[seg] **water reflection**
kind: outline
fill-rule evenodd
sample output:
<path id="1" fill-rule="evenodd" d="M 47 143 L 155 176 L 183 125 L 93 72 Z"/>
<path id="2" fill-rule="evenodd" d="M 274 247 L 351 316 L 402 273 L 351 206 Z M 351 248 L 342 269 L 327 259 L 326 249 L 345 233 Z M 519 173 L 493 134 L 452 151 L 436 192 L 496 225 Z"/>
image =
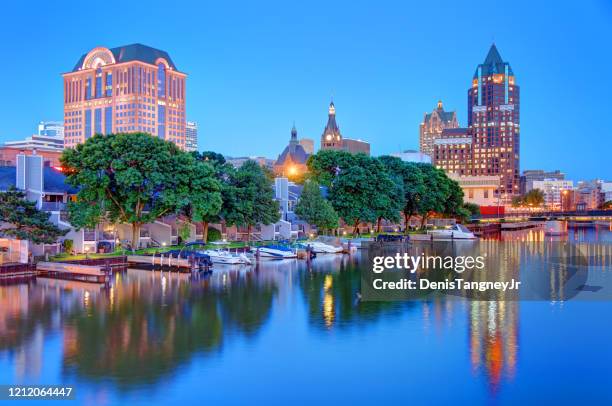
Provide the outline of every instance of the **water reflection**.
<path id="1" fill-rule="evenodd" d="M 309 266 L 303 261 L 265 262 L 254 268 L 217 267 L 211 277 L 191 278 L 185 275 L 132 269 L 115 275 L 109 287 L 41 278 L 26 283 L 0 287 L 0 364 L 12 369 L 4 378 L 19 383 L 51 381 L 45 368 L 51 363 L 58 363 L 60 381 L 76 381 L 93 393 L 101 386 L 123 393 L 157 383 L 180 386 L 178 378 L 187 366 L 195 362 L 199 372 L 204 364 L 227 360 L 236 352 L 236 343 L 256 343 L 267 346 L 266 361 L 272 367 L 283 363 L 275 347 L 294 326 L 306 326 L 292 351 L 296 353 L 335 342 L 334 350 L 360 351 L 367 357 L 371 338 L 379 331 L 382 335 L 395 334 L 402 343 L 389 342 L 389 355 L 396 356 L 400 345 L 417 352 L 412 360 L 416 366 L 435 364 L 459 376 L 471 371 L 487 383 L 477 382 L 490 398 L 498 397 L 504 386 L 513 383 L 523 371 L 519 368 L 520 354 L 528 343 L 518 344 L 525 332 L 520 323 L 520 303 L 513 301 L 469 301 L 429 297 L 422 301 L 402 302 L 364 302 L 360 300 L 361 271 L 365 265 L 360 255 L 348 256 L 321 255 Z M 479 241 L 480 248 L 499 258 L 498 277 L 505 279 L 520 277 L 523 270 L 550 256 L 554 246 L 536 231 L 527 230 L 522 238 L 545 242 L 540 244 L 521 244 L 521 238 L 503 241 Z M 589 276 L 589 284 L 603 283 L 597 279 L 610 270 L 610 256 L 597 245 L 584 244 L 583 254 L 599 272 Z M 449 339 L 440 348 L 457 346 L 465 358 L 455 364 L 445 356 L 419 357 L 418 351 L 431 345 L 432 336 Z M 565 300 L 569 295 L 562 282 L 568 278 L 567 263 L 561 258 L 558 263 L 559 271 L 545 281 L 552 302 Z M 385 365 L 384 348 L 372 358 Z M 309 371 L 295 371 L 296 378 L 309 379 Z M 591 241 L 593 230 L 580 235 L 581 241 Z M 431 246 L 424 245 L 413 250 L 432 250 Z M 270 338 L 272 329 L 282 338 Z M 457 245 L 454 254 L 461 254 L 463 248 Z M 57 359 L 52 357 L 53 351 L 59 353 Z M 342 371 L 343 362 L 335 366 Z M 358 372 L 345 370 L 350 375 Z"/>

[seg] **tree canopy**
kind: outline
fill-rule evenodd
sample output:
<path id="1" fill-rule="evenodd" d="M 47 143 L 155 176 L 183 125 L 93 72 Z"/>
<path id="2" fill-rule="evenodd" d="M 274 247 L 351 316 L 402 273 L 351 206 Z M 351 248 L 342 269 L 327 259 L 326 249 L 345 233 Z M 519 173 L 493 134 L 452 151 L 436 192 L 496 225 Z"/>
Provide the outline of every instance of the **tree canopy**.
<path id="1" fill-rule="evenodd" d="M 305 184 L 299 200 L 295 208 L 295 213 L 310 224 L 314 225 L 320 230 L 330 230 L 338 227 L 339 218 L 332 205 L 322 196 L 319 184 L 312 180 L 308 180 Z"/>
<path id="2" fill-rule="evenodd" d="M 73 149 L 66 149 L 61 158 L 62 165 L 67 169 L 67 183 L 80 188 L 75 202 L 69 206 L 70 220 L 75 227 L 91 227 L 104 220 L 114 223 L 126 223 L 132 225 L 132 248 L 138 248 L 141 225 L 152 222 L 165 215 L 175 212 L 187 202 L 191 191 L 190 167 L 194 161 L 192 156 L 183 152 L 174 144 L 144 133 L 96 135 Z"/>
<path id="3" fill-rule="evenodd" d="M 48 220 L 50 216 L 48 213 L 38 210 L 35 202 L 27 200 L 24 192 L 11 187 L 10 189 L 4 192 L 0 192 L 0 222 L 3 223 L 0 228 L 0 235 L 4 237 L 12 237 L 17 239 L 30 241 L 36 244 L 44 243 L 49 244 L 55 243 L 59 237 L 64 236 L 68 230 L 62 230 Z"/>
<path id="4" fill-rule="evenodd" d="M 234 225 L 247 227 L 249 240 L 252 226 L 259 224 L 269 225 L 277 222 L 280 218 L 279 204 L 274 198 L 274 194 L 270 180 L 266 172 L 255 161 L 249 160 L 239 168 L 229 172 L 225 191 L 223 208 L 221 213 L 227 225 Z"/>

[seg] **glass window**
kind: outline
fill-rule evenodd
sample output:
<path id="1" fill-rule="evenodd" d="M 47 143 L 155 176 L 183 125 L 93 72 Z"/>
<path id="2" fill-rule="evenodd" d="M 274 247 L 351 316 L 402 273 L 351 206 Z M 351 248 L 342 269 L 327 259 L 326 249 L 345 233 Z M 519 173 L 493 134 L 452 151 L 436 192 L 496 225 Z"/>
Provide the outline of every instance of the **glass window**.
<path id="1" fill-rule="evenodd" d="M 165 106 L 161 105 L 158 105 L 158 137 L 161 138 L 165 138 L 165 118 L 166 114 L 165 110 Z"/>
<path id="2" fill-rule="evenodd" d="M 87 77 L 85 85 L 85 99 L 87 100 L 91 99 L 91 77 Z"/>
<path id="3" fill-rule="evenodd" d="M 96 110 L 95 108 L 95 115 L 94 128 L 95 126 L 94 134 L 101 134 L 102 132 L 102 110 L 101 108 L 97 108 Z"/>
<path id="4" fill-rule="evenodd" d="M 165 97 L 166 77 L 166 69 L 164 64 L 161 62 L 158 66 L 158 97 Z"/>
<path id="5" fill-rule="evenodd" d="M 113 118 L 112 113 L 112 107 L 106 107 L 105 110 L 105 125 L 104 134 L 108 134 L 112 133 L 112 122 Z"/>
<path id="6" fill-rule="evenodd" d="M 92 128 L 91 125 L 91 110 L 86 110 L 85 113 L 85 137 L 86 139 L 91 137 L 92 134 L 91 133 Z"/>

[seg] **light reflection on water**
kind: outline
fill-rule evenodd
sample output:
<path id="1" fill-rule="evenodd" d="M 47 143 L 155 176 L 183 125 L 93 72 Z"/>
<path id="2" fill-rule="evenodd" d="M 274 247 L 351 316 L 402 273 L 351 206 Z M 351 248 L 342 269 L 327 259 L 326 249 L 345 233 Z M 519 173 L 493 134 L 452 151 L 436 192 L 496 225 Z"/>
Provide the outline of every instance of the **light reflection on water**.
<path id="1" fill-rule="evenodd" d="M 40 278 L 29 283 L 0 287 L 0 383 L 59 383 L 76 385 L 80 402 L 100 404 L 213 401 L 228 403 L 263 402 L 273 399 L 298 402 L 343 403 L 402 401 L 438 403 L 470 400 L 477 404 L 496 402 L 510 404 L 525 400 L 564 404 L 612 399 L 608 380 L 612 354 L 609 344 L 612 333 L 610 302 L 485 302 L 436 299 L 420 302 L 362 302 L 358 301 L 360 256 L 319 256 L 309 271 L 303 261 L 264 262 L 258 269 L 217 267 L 212 276 L 194 279 L 187 275 L 134 270 L 115 275 L 110 287 Z M 571 233 L 565 238 L 579 241 L 612 240 L 604 231 L 591 229 Z M 541 230 L 528 230 L 505 236 L 504 240 L 547 241 Z M 510 268 L 519 266 L 519 258 L 508 258 Z M 496 241 L 490 241 L 486 249 L 494 249 Z"/>

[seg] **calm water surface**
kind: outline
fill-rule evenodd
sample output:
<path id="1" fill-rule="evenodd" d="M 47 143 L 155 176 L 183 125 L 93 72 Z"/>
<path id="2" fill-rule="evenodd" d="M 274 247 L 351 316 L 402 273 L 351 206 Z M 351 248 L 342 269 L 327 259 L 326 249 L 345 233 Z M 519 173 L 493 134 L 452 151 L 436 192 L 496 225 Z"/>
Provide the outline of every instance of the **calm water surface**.
<path id="1" fill-rule="evenodd" d="M 357 256 L 319 256 L 308 271 L 303 261 L 266 262 L 257 270 L 216 267 L 212 277 L 192 280 L 189 276 L 138 270 L 116 275 L 110 287 L 38 278 L 32 282 L 0 287 L 0 383 L 75 385 L 79 404 L 211 403 L 281 403 L 360 404 L 381 402 L 503 404 L 529 403 L 582 404 L 612 404 L 612 302 L 477 302 L 458 300 L 359 303 L 355 297 L 359 290 L 361 258 Z M 612 231 L 606 227 L 571 229 L 565 240 L 612 242 Z M 539 229 L 505 234 L 502 239 L 530 241 L 547 240 Z"/>

